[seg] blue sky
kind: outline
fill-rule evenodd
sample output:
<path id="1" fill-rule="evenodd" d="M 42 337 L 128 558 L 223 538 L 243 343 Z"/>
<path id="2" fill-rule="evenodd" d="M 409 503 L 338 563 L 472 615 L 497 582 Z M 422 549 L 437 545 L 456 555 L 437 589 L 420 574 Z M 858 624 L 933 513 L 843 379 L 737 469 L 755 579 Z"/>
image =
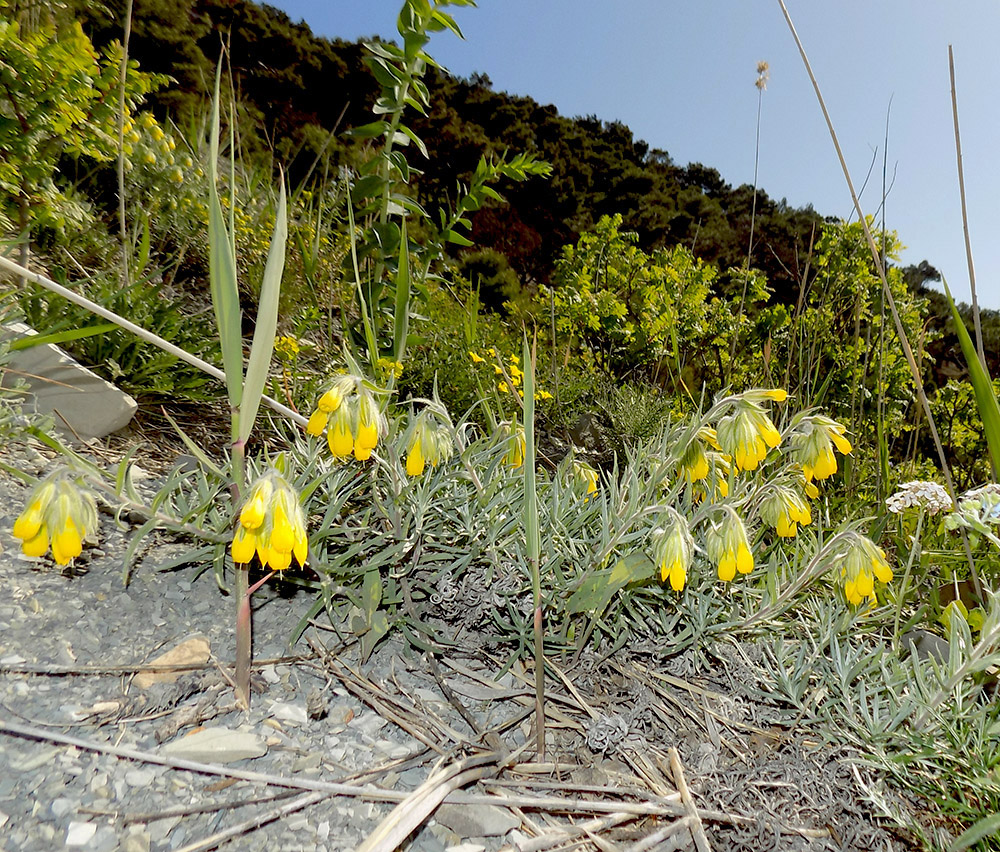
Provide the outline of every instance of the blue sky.
<path id="1" fill-rule="evenodd" d="M 759 184 L 771 197 L 798 206 L 810 204 L 823 215 L 852 216 L 851 200 L 817 101 L 776 0 L 621 0 L 615 3 L 575 0 L 480 0 L 478 7 L 453 9 L 466 40 L 445 32 L 434 37 L 428 52 L 458 76 L 485 71 L 497 90 L 530 96 L 568 116 L 591 115 L 628 124 L 638 138 L 667 151 L 679 165 L 697 161 L 716 168 L 732 184 L 753 183 L 757 61 L 767 60 L 771 72 L 761 111 Z M 970 293 L 961 217 L 948 73 L 948 44 L 954 48 L 970 228 L 980 305 L 1000 309 L 1000 244 L 997 212 L 1000 201 L 1000 170 L 995 159 L 1000 130 L 1000 64 L 995 53 L 1000 35 L 1000 2 L 981 0 L 948 3 L 925 0 L 836 0 L 785 0 L 823 91 L 854 179 L 859 189 L 878 155 L 861 202 L 866 212 L 875 213 L 881 201 L 882 158 L 888 114 L 888 176 L 892 185 L 886 203 L 887 223 L 905 243 L 904 264 L 926 259 L 943 272 L 957 298 L 968 302 Z M 316 34 L 351 39 L 376 35 L 392 38 L 401 0 L 270 0 L 295 20 L 305 20 Z"/>

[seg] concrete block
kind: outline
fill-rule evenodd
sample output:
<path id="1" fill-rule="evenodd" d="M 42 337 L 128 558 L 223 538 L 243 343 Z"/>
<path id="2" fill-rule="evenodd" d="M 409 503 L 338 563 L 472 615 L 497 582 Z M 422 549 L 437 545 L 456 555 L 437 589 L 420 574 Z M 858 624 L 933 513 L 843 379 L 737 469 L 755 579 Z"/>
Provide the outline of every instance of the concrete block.
<path id="1" fill-rule="evenodd" d="M 24 405 L 26 409 L 53 414 L 57 429 L 71 437 L 74 433 L 84 440 L 107 435 L 124 427 L 130 422 L 138 406 L 134 399 L 77 362 L 54 344 L 42 344 L 10 353 L 8 364 L 3 376 L 3 385 L 9 387 L 20 377 L 28 383 Z M 11 323 L 0 327 L 0 335 L 8 339 L 38 334 L 24 323 Z"/>

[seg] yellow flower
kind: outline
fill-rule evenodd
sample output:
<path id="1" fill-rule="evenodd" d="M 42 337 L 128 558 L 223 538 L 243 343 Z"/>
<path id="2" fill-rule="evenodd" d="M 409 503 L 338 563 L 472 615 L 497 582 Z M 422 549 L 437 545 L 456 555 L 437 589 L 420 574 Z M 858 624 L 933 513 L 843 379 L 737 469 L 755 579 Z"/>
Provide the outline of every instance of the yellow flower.
<path id="1" fill-rule="evenodd" d="M 654 561 L 659 567 L 662 582 L 669 582 L 672 589 L 677 592 L 682 591 L 686 582 L 687 573 L 692 561 L 694 545 L 686 520 L 673 509 L 668 509 L 669 521 L 665 527 L 654 530 L 653 538 Z"/>
<path id="2" fill-rule="evenodd" d="M 737 401 L 733 412 L 721 418 L 717 430 L 718 441 L 722 450 L 733 458 L 739 470 L 755 470 L 766 457 L 768 449 L 777 447 L 781 442 L 781 436 L 765 410 L 756 402 L 746 398 L 751 395 L 775 394 L 767 398 L 779 399 L 783 391 L 755 391 L 744 394 L 744 398 Z"/>
<path id="3" fill-rule="evenodd" d="M 868 538 L 857 533 L 852 533 L 847 552 L 840 573 L 843 584 L 843 591 L 848 602 L 854 605 L 860 604 L 867 600 L 875 602 L 875 580 L 887 585 L 893 578 L 893 573 L 887 561 L 885 552 Z"/>
<path id="4" fill-rule="evenodd" d="M 474 352 L 469 351 L 469 355 L 474 363 L 484 363 L 485 359 Z"/>
<path id="5" fill-rule="evenodd" d="M 779 537 L 787 538 L 794 537 L 797 533 L 797 525 L 809 525 L 812 520 L 809 505 L 797 490 L 791 487 L 783 486 L 777 486 L 765 497 L 760 510 L 760 516 L 766 523 L 775 528 Z"/>
<path id="6" fill-rule="evenodd" d="M 549 392 L 545 390 L 540 389 L 535 391 L 534 398 L 537 400 L 545 400 L 552 399 L 553 395 Z"/>
<path id="7" fill-rule="evenodd" d="M 728 582 L 733 580 L 737 572 L 747 574 L 753 570 L 754 560 L 744 524 L 734 510 L 726 506 L 723 518 L 719 523 L 713 523 L 706 534 L 706 550 L 711 561 L 716 565 L 719 579 Z"/>
<path id="8" fill-rule="evenodd" d="M 679 475 L 687 481 L 693 483 L 707 478 L 710 472 L 710 466 L 707 447 L 719 448 L 715 431 L 709 427 L 701 427 L 689 443 L 681 459 Z"/>
<path id="9" fill-rule="evenodd" d="M 281 360 L 286 361 L 294 360 L 300 351 L 300 346 L 296 338 L 289 336 L 282 336 L 275 339 L 274 351 Z"/>
<path id="10" fill-rule="evenodd" d="M 236 564 L 248 564 L 256 554 L 263 566 L 279 571 L 289 568 L 293 555 L 300 566 L 304 565 L 307 558 L 308 546 L 304 514 L 295 491 L 277 471 L 270 470 L 257 479 L 250 489 L 248 498 L 241 511 L 230 551 Z"/>
<path id="11" fill-rule="evenodd" d="M 423 473 L 427 464 L 434 466 L 451 457 L 453 445 L 450 431 L 445 424 L 434 420 L 434 415 L 447 417 L 447 412 L 438 412 L 429 406 L 412 420 L 405 441 L 407 449 L 406 471 L 409 476 L 418 476 Z"/>
<path id="12" fill-rule="evenodd" d="M 83 544 L 97 529 L 97 511 L 93 496 L 76 482 L 68 471 L 61 469 L 46 477 L 31 493 L 26 507 L 13 525 L 13 535 L 22 540 L 22 553 L 33 558 L 43 556 L 51 546 L 53 558 L 60 565 L 66 565 L 81 553 Z"/>
<path id="13" fill-rule="evenodd" d="M 572 472 L 575 482 L 584 489 L 586 499 L 597 493 L 599 484 L 599 474 L 597 470 L 589 464 L 583 461 L 574 458 L 572 462 Z"/>
<path id="14" fill-rule="evenodd" d="M 505 421 L 499 424 L 495 436 L 496 441 L 507 446 L 503 461 L 509 466 L 516 469 L 522 467 L 524 463 L 526 445 L 523 427 L 516 421 Z"/>
<path id="15" fill-rule="evenodd" d="M 836 473 L 838 467 L 834 449 L 845 455 L 852 453 L 852 445 L 843 435 L 847 428 L 828 417 L 821 415 L 811 415 L 803 418 L 797 425 L 791 439 L 793 457 L 802 468 L 807 482 L 811 483 L 813 479 L 824 480 Z"/>
<path id="16" fill-rule="evenodd" d="M 384 419 L 372 394 L 360 376 L 346 374 L 337 378 L 332 386 L 318 399 L 316 410 L 311 414 L 306 429 L 308 434 L 319 436 L 326 428 L 328 445 L 334 456 L 344 458 L 354 453 L 356 459 L 362 461 L 369 459 L 378 442 L 379 435 L 385 431 Z"/>

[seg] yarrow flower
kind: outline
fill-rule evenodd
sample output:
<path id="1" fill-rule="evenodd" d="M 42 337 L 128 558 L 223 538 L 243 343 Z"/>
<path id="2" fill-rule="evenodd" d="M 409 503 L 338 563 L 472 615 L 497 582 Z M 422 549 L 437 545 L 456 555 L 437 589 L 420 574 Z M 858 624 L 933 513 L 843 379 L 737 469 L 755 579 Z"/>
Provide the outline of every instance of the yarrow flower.
<path id="1" fill-rule="evenodd" d="M 718 442 L 722 450 L 733 458 L 739 470 L 755 470 L 766 457 L 768 449 L 778 447 L 781 442 L 781 435 L 760 403 L 765 400 L 784 401 L 788 394 L 782 389 L 767 390 L 756 390 L 745 392 L 736 402 L 734 411 L 720 419 L 717 429 Z"/>
<path id="2" fill-rule="evenodd" d="M 760 516 L 766 523 L 775 528 L 779 537 L 790 538 L 796 536 L 798 524 L 807 525 L 812 521 L 811 511 L 808 503 L 795 488 L 787 486 L 776 486 L 765 496 L 760 509 Z"/>
<path id="3" fill-rule="evenodd" d="M 94 534 L 98 527 L 96 505 L 92 494 L 76 482 L 69 471 L 60 469 L 48 476 L 37 485 L 29 497 L 27 506 L 14 523 L 12 534 L 22 540 L 22 553 L 32 557 L 41 557 L 48 551 L 51 543 L 52 555 L 57 564 L 64 566 L 81 554 L 83 542 Z"/>
<path id="4" fill-rule="evenodd" d="M 435 466 L 452 455 L 453 447 L 451 435 L 446 426 L 435 419 L 431 407 L 426 407 L 412 421 L 404 442 L 406 446 L 406 471 L 409 476 L 418 476 L 424 472 L 426 465 Z"/>
<path id="5" fill-rule="evenodd" d="M 843 435 L 847 428 L 827 416 L 817 414 L 804 417 L 797 425 L 791 438 L 792 454 L 795 460 L 802 468 L 807 482 L 811 483 L 813 479 L 824 480 L 836 473 L 838 467 L 834 448 L 842 454 L 847 455 L 852 452 L 852 445 Z"/>
<path id="6" fill-rule="evenodd" d="M 319 399 L 306 427 L 307 433 L 318 437 L 326 428 L 328 444 L 332 453 L 340 459 L 353 453 L 358 461 L 368 460 L 377 445 L 379 435 L 386 432 L 385 421 L 372 392 L 361 377 L 351 374 L 346 374 L 337 378 L 332 386 Z"/>
<path id="7" fill-rule="evenodd" d="M 867 537 L 854 533 L 852 537 L 840 572 L 845 597 L 850 604 L 857 605 L 869 599 L 873 604 L 876 600 L 874 583 L 876 579 L 883 584 L 889 583 L 893 578 L 893 573 L 887 561 L 885 552 Z"/>
<path id="8" fill-rule="evenodd" d="M 693 559 L 694 543 L 686 519 L 673 509 L 668 509 L 669 521 L 664 527 L 655 529 L 652 534 L 654 561 L 659 567 L 662 582 L 669 582 L 672 589 L 678 592 L 682 591 L 686 582 L 687 573 Z"/>
<path id="9" fill-rule="evenodd" d="M 716 565 L 719 579 L 728 582 L 733 580 L 737 571 L 742 574 L 748 574 L 753 570 L 754 560 L 744 524 L 734 510 L 729 507 L 724 507 L 722 521 L 710 525 L 705 538 L 706 549 L 709 559 Z"/>
<path id="10" fill-rule="evenodd" d="M 899 514 L 911 507 L 919 507 L 925 509 L 929 514 L 934 515 L 952 508 L 951 499 L 945 487 L 938 483 L 927 481 L 910 481 L 899 486 L 896 492 L 886 499 L 886 506 L 889 512 Z"/>
<path id="11" fill-rule="evenodd" d="M 280 572 L 289 567 L 293 555 L 300 566 L 304 566 L 307 557 L 308 545 L 304 514 L 298 497 L 294 490 L 278 472 L 272 469 L 257 479 L 250 488 L 247 499 L 241 510 L 237 527 L 231 547 L 232 558 L 236 564 L 250 563 L 256 554 L 263 566 Z"/>

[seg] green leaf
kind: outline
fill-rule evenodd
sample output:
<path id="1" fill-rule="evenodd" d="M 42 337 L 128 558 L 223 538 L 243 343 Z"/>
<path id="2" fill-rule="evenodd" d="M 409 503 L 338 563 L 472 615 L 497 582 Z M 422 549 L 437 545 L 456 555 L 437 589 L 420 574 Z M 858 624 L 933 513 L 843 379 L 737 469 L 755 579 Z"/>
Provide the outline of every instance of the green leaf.
<path id="1" fill-rule="evenodd" d="M 252 429 L 259 407 L 267 377 L 274 347 L 282 273 L 284 268 L 287 234 L 286 194 L 284 180 L 282 176 L 274 230 L 264 271 L 252 345 L 248 362 L 243 399 L 240 411 L 239 436 L 242 441 L 246 441 Z"/>
<path id="2" fill-rule="evenodd" d="M 465 247 L 469 247 L 475 245 L 472 241 L 454 231 L 449 229 L 442 234 L 443 238 L 447 241 Z"/>
<path id="3" fill-rule="evenodd" d="M 992 814 L 980 820 L 960 835 L 948 848 L 948 852 L 962 852 L 981 840 L 991 837 L 995 837 L 1000 831 L 1000 814 Z"/>
<path id="4" fill-rule="evenodd" d="M 631 583 L 647 580 L 655 574 L 656 567 L 650 558 L 642 552 L 634 552 L 621 560 L 612 567 L 599 570 L 587 575 L 579 587 L 570 597 L 567 603 L 567 608 L 570 613 L 591 612 L 595 618 L 602 614 L 616 593 Z"/>
<path id="5" fill-rule="evenodd" d="M 39 345 L 50 344 L 58 345 L 65 342 L 99 335 L 117 329 L 116 323 L 103 323 L 96 325 L 45 334 L 37 334 L 24 336 L 13 340 L 8 347 L 10 351 L 16 351 L 28 349 Z"/>
<path id="6" fill-rule="evenodd" d="M 383 121 L 376 121 L 365 125 L 353 128 L 348 131 L 346 135 L 359 139 L 372 138 L 382 135 L 388 128 L 387 122 Z"/>
<path id="7" fill-rule="evenodd" d="M 213 102 L 210 141 L 209 182 L 209 265 L 210 289 L 220 340 L 228 395 L 231 406 L 235 408 L 241 404 L 243 385 L 242 338 L 242 323 L 237 284 L 236 263 L 231 240 L 225 221 L 217 190 L 220 125 L 219 108 L 221 68 L 221 60 L 217 69 Z"/>
<path id="8" fill-rule="evenodd" d="M 979 359 L 976 349 L 961 317 L 945 280 L 941 278 L 955 323 L 957 335 L 968 367 L 977 405 L 983 424 L 993 471 L 995 478 L 1000 468 L 1000 410 L 989 374 Z"/>
<path id="9" fill-rule="evenodd" d="M 373 614 L 368 630 L 361 639 L 361 653 L 363 661 L 367 661 L 377 643 L 388 633 L 390 627 L 387 615 L 384 610 L 380 610 Z"/>
<path id="10" fill-rule="evenodd" d="M 393 340 L 393 360 L 401 363 L 404 355 L 408 332 L 410 289 L 409 251 L 407 238 L 406 219 L 401 221 L 401 232 L 397 271 L 395 278 L 395 294 Z"/>

